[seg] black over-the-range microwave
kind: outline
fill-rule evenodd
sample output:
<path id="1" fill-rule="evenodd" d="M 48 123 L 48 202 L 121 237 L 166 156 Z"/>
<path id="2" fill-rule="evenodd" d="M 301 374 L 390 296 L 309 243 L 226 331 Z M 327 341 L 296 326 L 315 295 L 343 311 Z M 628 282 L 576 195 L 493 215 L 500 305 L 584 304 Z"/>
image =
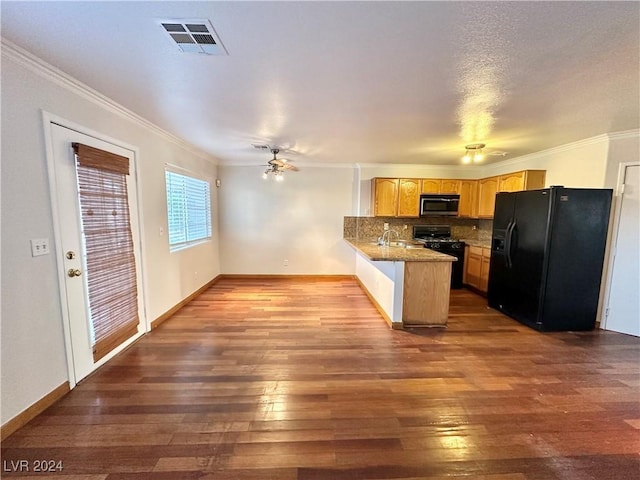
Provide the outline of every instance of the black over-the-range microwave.
<path id="1" fill-rule="evenodd" d="M 460 195 L 456 194 L 424 194 L 420 196 L 420 216 L 431 216 L 442 215 L 457 216 L 458 212 Z"/>

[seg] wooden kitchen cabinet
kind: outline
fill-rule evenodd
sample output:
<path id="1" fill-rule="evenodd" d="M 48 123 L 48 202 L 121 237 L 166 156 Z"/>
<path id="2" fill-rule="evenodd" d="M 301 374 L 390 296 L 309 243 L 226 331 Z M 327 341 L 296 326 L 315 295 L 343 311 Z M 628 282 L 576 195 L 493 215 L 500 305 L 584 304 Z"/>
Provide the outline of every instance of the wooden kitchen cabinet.
<path id="1" fill-rule="evenodd" d="M 415 178 L 408 179 L 376 177 L 372 179 L 372 210 L 374 216 L 399 217 L 406 217 L 415 218 L 419 217 L 419 200 L 420 194 L 460 194 L 458 216 L 474 218 L 493 218 L 496 193 L 540 189 L 545 187 L 546 170 L 524 170 L 502 175 L 485 178 L 478 180 Z"/>
<path id="2" fill-rule="evenodd" d="M 459 194 L 460 186 L 460 180 L 456 179 L 421 179 L 421 194 Z"/>
<path id="3" fill-rule="evenodd" d="M 464 272 L 466 275 L 466 284 L 480 290 L 482 266 L 482 248 L 478 247 L 468 246 L 468 250 L 465 259 L 465 267 Z"/>
<path id="4" fill-rule="evenodd" d="M 399 217 L 419 217 L 420 187 L 421 181 L 418 179 L 399 179 L 399 191 L 397 215 Z"/>
<path id="5" fill-rule="evenodd" d="M 545 184 L 546 170 L 524 170 L 500 176 L 498 192 L 512 192 L 526 190 L 531 190 L 544 188 Z"/>
<path id="6" fill-rule="evenodd" d="M 495 203 L 495 198 L 499 185 L 500 177 L 496 176 L 493 177 L 485 178 L 478 181 L 478 208 L 477 215 L 481 218 L 492 218 L 494 213 Z"/>
<path id="7" fill-rule="evenodd" d="M 397 215 L 398 201 L 399 179 L 395 178 L 372 178 L 372 185 L 373 211 L 374 216 L 385 216 L 394 217 Z"/>
<path id="8" fill-rule="evenodd" d="M 481 247 L 471 246 L 467 246 L 465 250 L 465 266 L 464 270 L 463 283 L 476 289 L 481 292 L 486 293 L 488 289 L 488 282 L 490 262 L 490 249 Z"/>
<path id="9" fill-rule="evenodd" d="M 420 179 L 377 178 L 372 178 L 373 216 L 392 217 L 419 217 Z"/>
<path id="10" fill-rule="evenodd" d="M 434 194 L 440 193 L 441 179 L 421 179 L 421 193 L 425 194 L 436 193 Z"/>
<path id="11" fill-rule="evenodd" d="M 490 258 L 491 252 L 489 248 L 483 248 L 482 251 L 481 269 L 480 276 L 480 289 L 483 293 L 488 291 L 488 285 L 490 262 Z"/>
<path id="12" fill-rule="evenodd" d="M 473 217 L 477 216 L 477 194 L 478 180 L 459 180 L 459 192 L 460 196 L 459 203 L 459 217 Z"/>
<path id="13" fill-rule="evenodd" d="M 454 179 L 442 179 L 441 181 L 439 193 L 444 194 L 460 194 L 460 185 L 461 181 Z"/>

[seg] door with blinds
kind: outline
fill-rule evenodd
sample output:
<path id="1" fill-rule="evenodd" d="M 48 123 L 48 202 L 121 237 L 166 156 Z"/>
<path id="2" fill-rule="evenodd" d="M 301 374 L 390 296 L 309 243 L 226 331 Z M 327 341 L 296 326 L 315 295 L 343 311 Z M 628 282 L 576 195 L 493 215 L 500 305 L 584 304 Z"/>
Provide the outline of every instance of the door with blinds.
<path id="1" fill-rule="evenodd" d="M 129 150 L 121 147 L 55 124 L 51 124 L 52 161 L 50 167 L 56 224 L 56 251 L 59 257 L 61 291 L 71 382 L 73 386 L 141 335 L 147 329 L 144 315 L 140 269 L 140 253 L 134 154 Z"/>

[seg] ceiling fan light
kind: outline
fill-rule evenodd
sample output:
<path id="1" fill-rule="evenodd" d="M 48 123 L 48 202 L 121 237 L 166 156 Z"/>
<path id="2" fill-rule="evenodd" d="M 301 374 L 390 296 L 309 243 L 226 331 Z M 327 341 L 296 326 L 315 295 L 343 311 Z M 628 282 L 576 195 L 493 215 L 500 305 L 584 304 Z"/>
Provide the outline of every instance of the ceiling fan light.
<path id="1" fill-rule="evenodd" d="M 262 178 L 266 180 L 268 177 L 268 172 L 269 174 L 268 170 L 264 170 L 266 171 L 262 174 Z"/>
<path id="2" fill-rule="evenodd" d="M 282 182 L 284 180 L 284 176 L 283 176 L 282 172 L 278 172 L 276 175 L 276 181 Z"/>
<path id="3" fill-rule="evenodd" d="M 482 143 L 478 143 L 474 144 L 470 144 L 465 147 L 465 154 L 463 158 L 462 156 L 462 161 L 464 164 L 468 164 L 472 162 L 479 162 L 483 160 L 484 156 L 482 152 L 486 145 Z"/>

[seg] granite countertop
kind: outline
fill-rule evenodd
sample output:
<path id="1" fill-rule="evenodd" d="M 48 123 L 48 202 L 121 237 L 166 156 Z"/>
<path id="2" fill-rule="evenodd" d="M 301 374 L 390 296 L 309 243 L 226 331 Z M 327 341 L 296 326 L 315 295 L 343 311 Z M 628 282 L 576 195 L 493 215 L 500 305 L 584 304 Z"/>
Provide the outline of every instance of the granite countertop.
<path id="1" fill-rule="evenodd" d="M 414 245 L 409 241 L 410 248 L 395 246 L 388 247 L 384 246 L 378 246 L 375 242 L 357 241 L 354 239 L 343 239 L 349 244 L 372 261 L 393 261 L 416 262 L 450 262 L 457 261 L 457 258 L 425 248 L 420 244 Z"/>
<path id="2" fill-rule="evenodd" d="M 460 239 L 463 241 L 468 245 L 476 247 L 489 248 L 491 248 L 491 240 L 476 240 Z"/>

